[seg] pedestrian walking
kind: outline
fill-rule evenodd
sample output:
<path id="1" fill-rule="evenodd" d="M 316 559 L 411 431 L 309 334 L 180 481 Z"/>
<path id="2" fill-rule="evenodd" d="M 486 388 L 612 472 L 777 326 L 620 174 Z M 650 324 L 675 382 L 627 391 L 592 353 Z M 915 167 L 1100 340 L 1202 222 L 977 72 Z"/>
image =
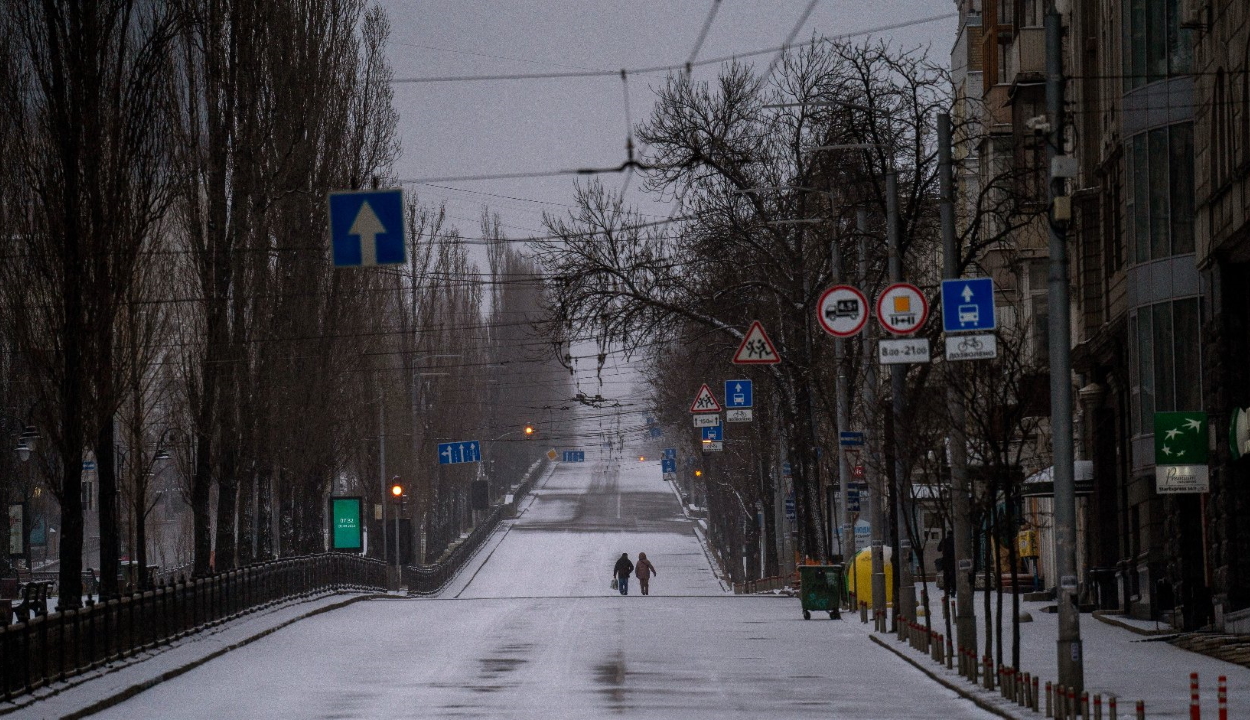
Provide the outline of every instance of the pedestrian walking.
<path id="1" fill-rule="evenodd" d="M 628 595 L 628 583 L 630 575 L 634 570 L 634 565 L 630 560 L 627 553 L 623 553 L 617 561 L 614 568 L 614 575 L 618 583 L 618 589 L 621 595 Z"/>
<path id="2" fill-rule="evenodd" d="M 649 595 L 649 580 L 652 575 L 659 575 L 653 564 L 647 558 L 645 553 L 640 552 L 638 562 L 635 566 L 635 574 L 639 581 L 640 590 L 642 595 Z"/>

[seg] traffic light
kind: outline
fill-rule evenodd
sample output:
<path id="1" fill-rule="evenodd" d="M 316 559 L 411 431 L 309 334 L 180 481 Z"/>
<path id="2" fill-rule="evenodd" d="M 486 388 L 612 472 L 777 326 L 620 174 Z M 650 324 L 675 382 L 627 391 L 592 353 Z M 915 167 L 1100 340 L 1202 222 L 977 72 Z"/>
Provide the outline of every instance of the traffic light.
<path id="1" fill-rule="evenodd" d="M 703 471 L 701 469 L 697 469 L 694 471 L 694 475 L 697 479 L 697 477 L 701 477 L 703 475 Z"/>
<path id="2" fill-rule="evenodd" d="M 527 437 L 531 437 L 535 434 L 535 429 L 533 425 L 527 423 L 524 428 L 524 433 Z"/>
<path id="3" fill-rule="evenodd" d="M 642 462 L 644 462 L 646 458 L 645 457 L 640 455 L 639 457 L 639 461 Z"/>
<path id="4" fill-rule="evenodd" d="M 397 503 L 402 501 L 404 490 L 401 484 L 396 482 L 391 485 L 390 491 L 393 501 L 397 502 Z"/>

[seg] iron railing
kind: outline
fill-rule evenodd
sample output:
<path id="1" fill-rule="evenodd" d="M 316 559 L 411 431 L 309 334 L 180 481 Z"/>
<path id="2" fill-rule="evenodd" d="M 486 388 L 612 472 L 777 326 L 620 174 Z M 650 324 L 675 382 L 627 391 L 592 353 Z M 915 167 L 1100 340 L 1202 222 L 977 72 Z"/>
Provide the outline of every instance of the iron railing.
<path id="1" fill-rule="evenodd" d="M 277 603 L 321 593 L 346 590 L 385 591 L 387 583 L 387 568 L 381 561 L 348 554 L 326 553 L 261 563 L 207 577 L 163 584 L 155 589 L 69 610 L 32 617 L 29 621 L 0 626 L 0 697 L 6 700 L 107 664 L 154 648 L 203 629 Z"/>

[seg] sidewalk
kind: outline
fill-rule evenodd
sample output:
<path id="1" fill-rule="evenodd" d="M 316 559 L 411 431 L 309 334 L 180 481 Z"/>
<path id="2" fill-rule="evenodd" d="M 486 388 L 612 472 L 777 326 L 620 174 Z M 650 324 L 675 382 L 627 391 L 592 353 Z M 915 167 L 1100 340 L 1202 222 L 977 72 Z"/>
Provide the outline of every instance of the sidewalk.
<path id="1" fill-rule="evenodd" d="M 369 593 L 331 593 L 262 610 L 159 647 L 110 664 L 41 689 L 30 695 L 19 696 L 12 702 L 0 702 L 0 718 L 81 718 L 111 706 L 159 683 L 182 674 L 236 648 L 241 647 L 302 619 L 348 605 L 358 601 L 386 596 Z"/>
<path id="2" fill-rule="evenodd" d="M 1207 717 L 1216 718 L 1216 679 L 1221 675 L 1227 676 L 1229 717 L 1250 717 L 1250 669 L 1175 646 L 1164 640 L 1172 635 L 1154 635 L 1155 625 L 1113 617 L 1122 624 L 1107 623 L 1086 612 L 1079 617 L 1084 656 L 1085 686 L 1091 697 L 1100 692 L 1103 697 L 1105 718 L 1108 697 L 1118 697 L 1120 719 L 1132 718 L 1137 700 L 1144 700 L 1147 718 L 1189 719 L 1189 673 L 1199 672 L 1201 703 Z M 1057 683 L 1057 614 L 1042 611 L 1054 601 L 1020 602 L 1021 611 L 1030 614 L 1034 621 L 1021 623 L 1021 670 L 1038 677 L 1043 695 L 1046 681 Z M 935 679 L 1007 718 L 1035 719 L 1044 717 L 1044 701 L 1038 704 L 1042 711 L 1034 713 L 1002 698 L 1001 693 L 970 684 L 953 669 L 948 669 L 892 634 L 875 635 L 877 642 L 905 657 Z M 940 594 L 932 601 L 934 631 L 945 634 L 945 623 L 941 615 Z M 1005 657 L 1011 657 L 1010 622 L 1003 620 Z M 858 613 L 843 615 L 870 635 L 872 624 L 858 623 Z M 978 634 L 981 654 L 984 650 L 984 620 L 978 613 Z M 1004 596 L 1004 612 L 1010 614 L 1010 596 Z M 980 614 L 983 594 L 978 593 L 976 609 Z"/>

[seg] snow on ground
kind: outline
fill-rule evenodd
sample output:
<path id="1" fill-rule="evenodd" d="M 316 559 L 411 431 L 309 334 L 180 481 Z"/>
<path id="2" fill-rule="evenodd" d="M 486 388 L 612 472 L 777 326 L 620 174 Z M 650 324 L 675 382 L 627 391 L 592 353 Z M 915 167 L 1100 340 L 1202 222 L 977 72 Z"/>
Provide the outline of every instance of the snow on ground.
<path id="1" fill-rule="evenodd" d="M 803 620 L 797 599 L 726 594 L 712 572 L 697 539 L 655 464 L 627 462 L 559 466 L 541 485 L 532 504 L 488 544 L 454 584 L 438 598 L 365 602 L 303 621 L 151 689 L 99 715 L 106 718 L 375 718 L 408 717 L 584 718 L 627 716 L 639 718 L 978 718 L 992 717 L 869 641 L 856 621 Z M 645 551 L 659 569 L 651 597 L 621 596 L 608 588 L 612 565 L 622 551 L 633 557 Z"/>
<path id="2" fill-rule="evenodd" d="M 1153 638 L 1102 622 L 1090 614 L 1081 614 L 1080 626 L 1085 662 L 1085 686 L 1090 694 L 1100 693 L 1106 698 L 1113 694 L 1119 697 L 1120 717 L 1130 717 L 1137 700 L 1144 700 L 1148 718 L 1189 718 L 1189 673 L 1199 672 L 1203 709 L 1215 718 L 1217 676 L 1227 675 L 1230 718 L 1250 718 L 1250 669 L 1178 648 L 1158 638 Z M 1021 609 L 1032 615 L 1033 621 L 1021 623 L 1021 669 L 1038 676 L 1043 687 L 1047 680 L 1057 683 L 1057 614 L 1041 611 L 1054 605 L 1053 601 L 1040 602 L 1021 602 Z M 930 585 L 935 631 L 946 633 L 940 605 L 940 591 Z M 1004 597 L 1004 655 L 1011 658 L 1010 595 Z M 984 654 L 984 621 L 978 624 L 979 646 Z M 977 613 L 981 613 L 984 594 L 979 592 L 975 604 Z"/>

